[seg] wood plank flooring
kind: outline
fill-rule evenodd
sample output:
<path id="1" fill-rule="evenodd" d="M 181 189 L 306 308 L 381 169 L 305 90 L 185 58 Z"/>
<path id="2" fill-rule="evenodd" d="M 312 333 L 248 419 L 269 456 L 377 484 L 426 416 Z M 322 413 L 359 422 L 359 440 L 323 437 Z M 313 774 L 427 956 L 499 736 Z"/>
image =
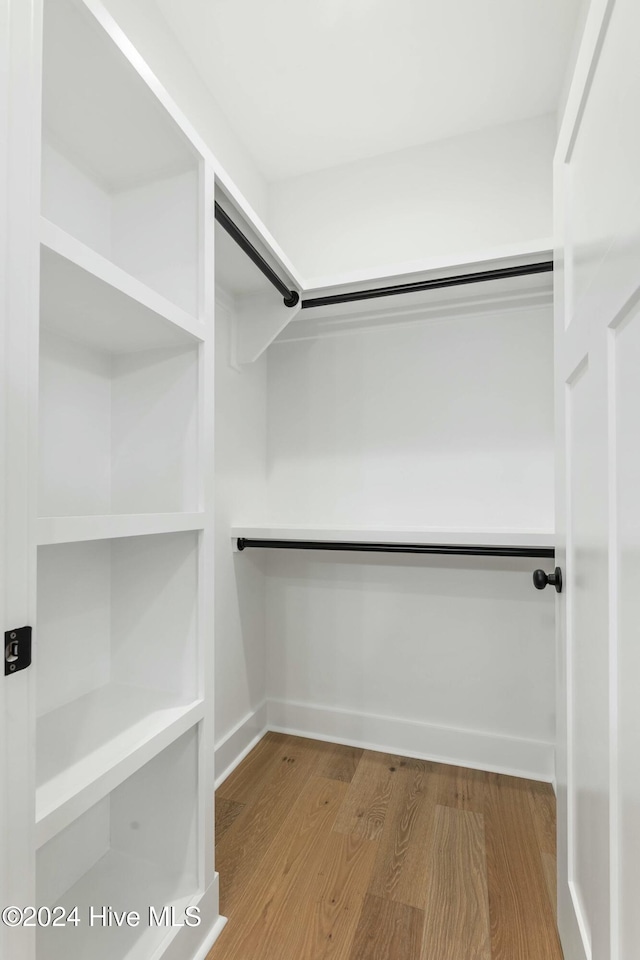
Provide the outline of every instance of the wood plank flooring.
<path id="1" fill-rule="evenodd" d="M 549 785 L 269 732 L 216 793 L 216 867 L 221 877 L 221 913 L 230 919 L 207 960 L 563 960 L 555 923 L 555 801 Z"/>

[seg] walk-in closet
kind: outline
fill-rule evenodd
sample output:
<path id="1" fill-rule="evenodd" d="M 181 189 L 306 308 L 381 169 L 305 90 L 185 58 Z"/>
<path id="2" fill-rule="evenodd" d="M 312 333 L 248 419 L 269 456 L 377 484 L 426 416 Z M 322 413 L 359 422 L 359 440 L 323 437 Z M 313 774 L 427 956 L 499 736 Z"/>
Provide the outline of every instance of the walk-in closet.
<path id="1" fill-rule="evenodd" d="M 525 260 L 458 267 L 456 277 L 505 268 L 516 276 L 315 307 L 315 291 L 303 297 L 301 309 L 251 364 L 234 364 L 233 353 L 252 291 L 238 292 L 229 239 L 218 224 L 216 242 L 220 279 L 217 307 L 217 425 L 218 595 L 231 599 L 217 606 L 217 631 L 228 639 L 220 654 L 231 677 L 252 663 L 246 690 L 219 693 L 239 727 L 220 752 L 235 757 L 237 742 L 262 726 L 418 753 L 428 728 L 431 755 L 455 760 L 450 738 L 466 737 L 467 761 L 547 778 L 552 771 L 554 694 L 554 592 L 533 590 L 532 572 L 553 559 L 553 344 L 552 281 L 549 271 L 527 273 L 532 264 L 544 266 L 551 254 L 543 249 Z M 266 291 L 274 311 L 280 297 Z"/>
<path id="2" fill-rule="evenodd" d="M 0 689 L 0 960 L 634 960 L 640 950 L 638 840 L 637 576 L 638 254 L 640 250 L 638 7 L 632 0 L 497 0 L 489 10 L 472 3 L 258 0 L 0 0 L 0 452 L 0 601 L 5 633 L 5 674 Z"/>

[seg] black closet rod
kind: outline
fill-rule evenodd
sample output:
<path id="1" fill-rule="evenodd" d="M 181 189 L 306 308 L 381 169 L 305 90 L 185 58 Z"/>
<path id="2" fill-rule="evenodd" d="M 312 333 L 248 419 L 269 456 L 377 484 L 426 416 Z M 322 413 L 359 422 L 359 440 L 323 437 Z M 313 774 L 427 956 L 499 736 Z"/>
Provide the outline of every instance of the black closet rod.
<path id="1" fill-rule="evenodd" d="M 508 557 L 554 558 L 555 553 L 554 548 L 550 547 L 430 544 L 354 542 L 275 539 L 237 538 L 238 550 L 242 551 L 248 548 L 263 548 L 369 552 L 382 553 L 394 553 Z"/>
<path id="2" fill-rule="evenodd" d="M 301 308 L 305 309 L 430 290 L 439 289 L 475 283 L 544 273 L 553 271 L 553 260 L 457 275 L 363 290 L 309 298 L 302 301 Z M 273 269 L 262 255 L 219 204 L 215 200 L 215 218 L 285 299 L 284 304 L 288 307 L 295 307 L 300 299 L 299 293 L 289 288 Z"/>
<path id="3" fill-rule="evenodd" d="M 215 218 L 225 230 L 260 270 L 263 274 L 280 293 L 284 299 L 284 304 L 288 307 L 294 307 L 299 301 L 299 295 L 297 291 L 291 290 L 277 274 L 266 260 L 220 205 L 216 200 L 215 202 Z"/>
<path id="4" fill-rule="evenodd" d="M 553 271 L 553 260 L 476 272 L 441 278 L 437 278 L 396 285 L 311 298 L 302 301 L 302 309 L 332 305 L 369 299 L 457 286 L 468 284 L 544 273 Z"/>

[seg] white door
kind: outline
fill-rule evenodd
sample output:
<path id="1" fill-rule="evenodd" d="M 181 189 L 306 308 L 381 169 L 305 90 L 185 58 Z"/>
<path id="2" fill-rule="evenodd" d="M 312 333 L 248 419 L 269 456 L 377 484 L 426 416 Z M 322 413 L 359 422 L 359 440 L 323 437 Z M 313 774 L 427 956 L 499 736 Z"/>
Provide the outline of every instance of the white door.
<path id="1" fill-rule="evenodd" d="M 583 42 L 560 135 L 554 170 L 556 201 L 556 383 L 558 478 L 557 495 L 558 557 L 566 585 L 558 600 L 559 660 L 558 728 L 559 922 L 566 960 L 636 960 L 640 955 L 640 55 L 640 3 L 636 0 L 592 0 Z"/>
<path id="2" fill-rule="evenodd" d="M 34 486 L 36 480 L 34 431 L 37 384 L 38 239 L 40 110 L 39 106 L 40 18 L 38 0 L 0 0 L 0 615 L 3 640 L 6 631 L 31 624 L 35 605 L 35 555 L 33 522 Z M 35 898 L 34 850 L 34 792 L 33 667 L 5 675 L 3 655 L 0 677 L 0 910 L 10 906 L 28 906 Z M 0 912 L 0 957 L 15 960 L 32 960 L 35 955 L 34 930 L 8 928 Z"/>

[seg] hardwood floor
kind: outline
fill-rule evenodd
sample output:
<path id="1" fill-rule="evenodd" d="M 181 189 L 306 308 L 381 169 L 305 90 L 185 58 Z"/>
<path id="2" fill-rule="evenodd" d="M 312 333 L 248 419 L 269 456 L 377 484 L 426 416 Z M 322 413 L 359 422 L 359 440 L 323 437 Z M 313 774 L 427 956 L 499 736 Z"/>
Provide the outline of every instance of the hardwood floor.
<path id="1" fill-rule="evenodd" d="M 216 792 L 216 862 L 221 884 L 221 911 L 230 920 L 207 960 L 562 960 L 555 922 L 555 802 L 550 785 L 294 737 L 269 733 Z"/>

